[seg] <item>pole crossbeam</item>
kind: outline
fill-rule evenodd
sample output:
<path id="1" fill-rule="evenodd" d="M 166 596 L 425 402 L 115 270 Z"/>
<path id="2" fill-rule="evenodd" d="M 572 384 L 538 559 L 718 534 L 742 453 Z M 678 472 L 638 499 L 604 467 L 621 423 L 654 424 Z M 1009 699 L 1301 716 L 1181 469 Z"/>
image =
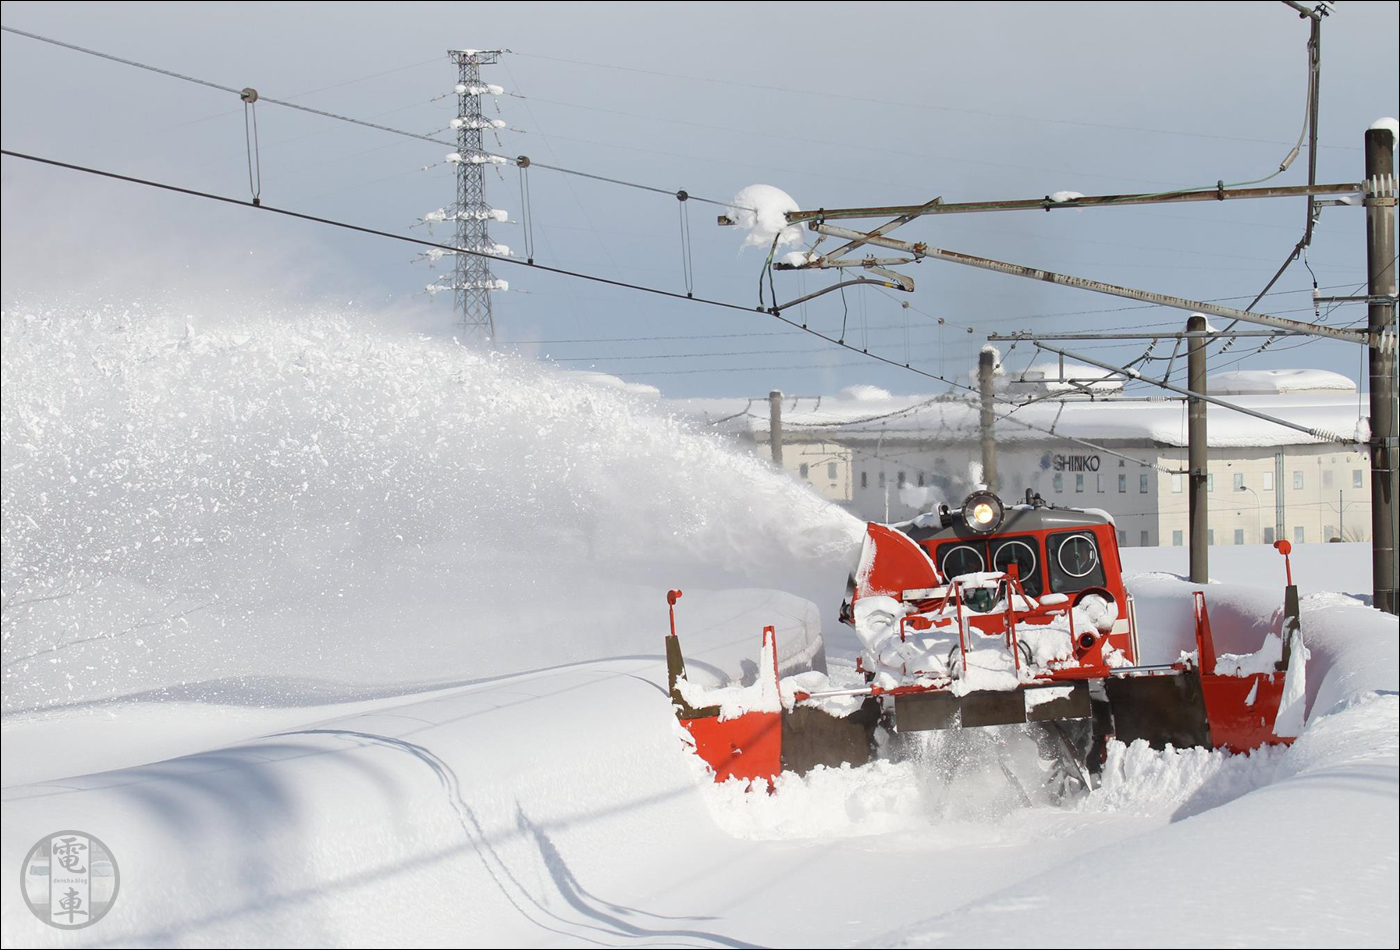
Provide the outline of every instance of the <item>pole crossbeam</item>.
<path id="1" fill-rule="evenodd" d="M 900 205 L 842 208 L 787 212 L 785 216 L 789 224 L 882 217 L 899 217 L 909 221 L 915 218 L 931 215 L 1012 211 L 1055 211 L 1101 207 L 1172 204 L 1179 203 L 1335 195 L 1349 196 L 1362 194 L 1363 186 L 1358 183 L 1332 183 L 1326 184 L 1245 188 L 1218 188 L 1155 193 L 1052 197 L 964 202 L 939 202 L 920 205 Z M 720 225 L 733 223 L 721 217 Z"/>
<path id="2" fill-rule="evenodd" d="M 1381 328 L 1353 330 L 1314 324 L 1207 302 L 1146 291 L 935 247 L 931 245 L 875 236 L 832 225 L 813 223 L 810 227 L 819 233 L 842 238 L 864 238 L 867 243 L 907 252 L 916 259 L 929 258 L 991 271 L 1192 312 L 1198 312 L 1275 328 L 1367 345 L 1377 349 L 1395 351 L 1396 335 Z"/>

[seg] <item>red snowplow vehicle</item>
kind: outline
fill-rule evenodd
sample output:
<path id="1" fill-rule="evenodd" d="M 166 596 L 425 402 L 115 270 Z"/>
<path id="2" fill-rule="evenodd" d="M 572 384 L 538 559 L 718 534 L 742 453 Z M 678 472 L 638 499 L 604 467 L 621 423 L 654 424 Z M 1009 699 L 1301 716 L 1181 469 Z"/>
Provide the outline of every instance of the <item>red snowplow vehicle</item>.
<path id="1" fill-rule="evenodd" d="M 1102 764 L 1108 740 L 1145 740 L 1155 748 L 1200 746 L 1242 753 L 1268 743 L 1290 743 L 1302 727 L 1305 658 L 1299 634 L 1297 596 L 1289 568 L 1284 628 L 1252 654 L 1216 654 L 1203 592 L 1193 592 L 1196 650 L 1167 663 L 1145 663 L 1133 600 L 1125 585 L 1112 517 L 1102 512 L 1052 506 L 1028 491 L 1025 503 L 1007 507 L 992 491 L 976 491 L 956 510 L 945 506 L 898 525 L 869 524 L 839 615 L 854 630 L 861 646 L 856 683 L 831 683 L 822 673 L 779 678 L 773 627 L 764 629 L 757 680 L 746 686 L 708 688 L 689 682 L 675 627 L 676 590 L 667 595 L 672 611 L 667 653 L 671 696 L 678 718 L 716 779 L 773 780 L 781 771 L 866 764 L 889 734 L 1034 723 L 1042 724 L 1089 784 Z M 1276 545 L 1287 559 L 1289 545 Z"/>

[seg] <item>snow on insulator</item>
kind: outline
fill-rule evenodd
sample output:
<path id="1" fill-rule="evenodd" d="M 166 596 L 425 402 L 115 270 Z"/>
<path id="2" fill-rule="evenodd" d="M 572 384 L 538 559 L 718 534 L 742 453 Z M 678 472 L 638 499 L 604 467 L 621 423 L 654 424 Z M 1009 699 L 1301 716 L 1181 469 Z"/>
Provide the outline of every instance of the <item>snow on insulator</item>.
<path id="1" fill-rule="evenodd" d="M 497 209 L 486 207 L 482 207 L 460 212 L 455 216 L 460 220 L 493 220 L 504 223 L 508 222 L 508 212 L 502 209 Z"/>
<path id="2" fill-rule="evenodd" d="M 480 289 L 498 291 L 505 291 L 509 289 L 509 285 L 507 281 L 503 279 L 492 279 L 481 281 L 470 281 L 461 285 L 461 289 L 478 290 Z"/>
<path id="3" fill-rule="evenodd" d="M 504 89 L 500 85 L 485 83 L 472 83 L 468 84 L 458 83 L 455 88 L 456 93 L 460 95 L 488 95 L 499 96 L 504 94 Z"/>
<path id="4" fill-rule="evenodd" d="M 458 212 L 450 212 L 441 208 L 424 215 L 422 219 L 425 223 L 439 223 L 458 220 L 493 220 L 504 223 L 509 221 L 507 210 L 483 207 L 477 209 Z"/>
<path id="5" fill-rule="evenodd" d="M 464 156 L 458 152 L 452 152 L 445 157 L 445 161 L 451 163 L 464 163 L 477 165 L 484 164 L 506 164 L 508 160 L 505 157 L 483 152 Z"/>
<path id="6" fill-rule="evenodd" d="M 434 296 L 438 293 L 452 289 L 450 286 L 436 283 L 431 283 L 433 284 L 426 285 L 425 289 L 429 294 Z"/>
<path id="7" fill-rule="evenodd" d="M 450 127 L 454 129 L 501 129 L 506 127 L 504 120 L 479 117 L 459 117 L 450 120 Z"/>

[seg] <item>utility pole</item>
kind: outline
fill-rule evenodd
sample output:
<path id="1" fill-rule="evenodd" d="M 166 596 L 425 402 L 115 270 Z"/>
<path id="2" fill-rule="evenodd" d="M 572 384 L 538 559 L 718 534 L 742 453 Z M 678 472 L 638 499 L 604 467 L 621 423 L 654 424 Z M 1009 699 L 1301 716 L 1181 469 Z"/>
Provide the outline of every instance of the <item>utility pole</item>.
<path id="1" fill-rule="evenodd" d="M 505 282 L 494 278 L 487 258 L 477 255 L 496 253 L 496 246 L 490 241 L 488 223 L 496 217 L 485 196 L 485 166 L 496 162 L 483 146 L 484 130 L 504 127 L 504 122 L 484 118 L 482 107 L 482 95 L 501 93 L 500 88 L 482 82 L 480 66 L 497 64 L 501 50 L 449 50 L 449 56 L 458 69 L 457 95 L 458 109 L 451 126 L 456 130 L 457 150 L 448 160 L 456 164 L 455 248 L 478 253 L 455 255 L 452 283 L 454 303 L 463 337 L 490 342 L 495 336 L 491 293 L 506 289 Z"/>
<path id="2" fill-rule="evenodd" d="M 978 377 L 981 402 L 980 427 L 982 469 L 982 482 L 991 490 L 995 491 L 998 483 L 995 435 L 994 428 L 995 417 L 994 398 L 994 374 L 997 353 L 994 348 L 987 346 L 979 352 Z"/>
<path id="3" fill-rule="evenodd" d="M 1209 582 L 1208 559 L 1208 454 L 1206 402 L 1193 396 L 1188 400 L 1188 450 L 1190 565 L 1190 579 L 1192 583 L 1205 584 Z M 1204 394 L 1206 390 L 1206 341 L 1204 337 L 1192 337 L 1188 349 L 1188 387 L 1191 392 Z M 1204 332 L 1207 328 L 1207 320 L 1203 314 L 1193 314 L 1187 320 L 1187 332 Z"/>
<path id="4" fill-rule="evenodd" d="M 1397 364 L 1395 351 L 1373 346 L 1369 352 L 1371 493 L 1372 513 L 1373 606 L 1393 614 L 1400 612 L 1397 596 L 1396 528 L 1397 456 Z M 1374 127 L 1365 132 L 1365 202 L 1367 231 L 1368 329 L 1375 335 L 1389 330 L 1394 323 L 1397 286 L 1395 261 L 1396 191 L 1394 168 L 1395 133 L 1391 128 Z"/>
<path id="5" fill-rule="evenodd" d="M 769 393 L 770 423 L 770 448 L 772 460 L 780 469 L 783 465 L 782 401 L 783 397 L 782 391 L 774 390 Z"/>

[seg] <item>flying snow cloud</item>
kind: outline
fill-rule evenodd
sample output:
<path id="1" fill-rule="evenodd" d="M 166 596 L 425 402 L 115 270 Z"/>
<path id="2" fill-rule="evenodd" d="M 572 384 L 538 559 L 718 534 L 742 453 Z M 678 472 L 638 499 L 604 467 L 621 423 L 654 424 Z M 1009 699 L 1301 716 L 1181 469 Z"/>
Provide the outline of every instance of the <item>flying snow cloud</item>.
<path id="1" fill-rule="evenodd" d="M 511 356 L 372 327 L 375 317 L 362 311 L 277 317 L 196 316 L 131 308 L 10 311 L 3 313 L 3 490 L 4 704 L 10 711 L 196 681 L 247 683 L 285 672 L 338 682 L 466 676 L 656 647 L 665 587 L 766 587 L 829 602 L 859 544 L 861 524 L 758 458 L 656 410 L 649 395 L 578 379 Z"/>

